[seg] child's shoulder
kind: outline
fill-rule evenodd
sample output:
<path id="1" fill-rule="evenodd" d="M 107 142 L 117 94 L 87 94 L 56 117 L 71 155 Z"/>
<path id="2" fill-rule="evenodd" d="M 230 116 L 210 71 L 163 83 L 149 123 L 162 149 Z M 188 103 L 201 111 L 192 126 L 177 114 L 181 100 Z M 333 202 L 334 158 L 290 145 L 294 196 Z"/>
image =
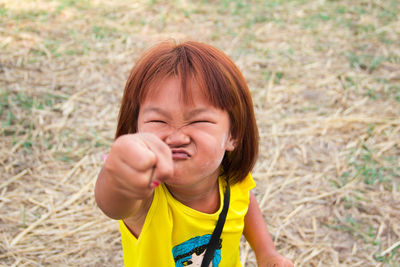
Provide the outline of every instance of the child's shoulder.
<path id="1" fill-rule="evenodd" d="M 244 179 L 239 182 L 238 182 L 231 186 L 234 190 L 234 188 L 238 188 L 238 190 L 245 191 L 249 191 L 255 187 L 256 185 L 256 184 L 250 172 Z"/>

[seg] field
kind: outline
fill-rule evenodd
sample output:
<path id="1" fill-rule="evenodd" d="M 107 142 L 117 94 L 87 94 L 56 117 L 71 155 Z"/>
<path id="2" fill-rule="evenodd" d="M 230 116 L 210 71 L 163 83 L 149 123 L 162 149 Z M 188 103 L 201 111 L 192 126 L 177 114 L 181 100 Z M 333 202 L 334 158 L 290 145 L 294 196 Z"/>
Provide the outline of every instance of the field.
<path id="1" fill-rule="evenodd" d="M 227 53 L 241 69 L 251 89 L 260 133 L 260 156 L 253 175 L 257 183 L 256 194 L 272 236 L 280 253 L 292 259 L 296 266 L 400 266 L 400 1 L 394 0 L 286 0 L 203 0 L 141 1 L 113 0 L 42 0 L 22 1 L 0 0 L 0 266 L 122 266 L 122 254 L 117 223 L 103 215 L 94 202 L 93 189 L 104 155 L 112 145 L 123 88 L 130 70 L 141 52 L 160 41 L 167 39 L 185 40 L 191 39 L 212 44 Z M 243 266 L 256 266 L 254 254 L 243 239 L 240 247 Z"/>

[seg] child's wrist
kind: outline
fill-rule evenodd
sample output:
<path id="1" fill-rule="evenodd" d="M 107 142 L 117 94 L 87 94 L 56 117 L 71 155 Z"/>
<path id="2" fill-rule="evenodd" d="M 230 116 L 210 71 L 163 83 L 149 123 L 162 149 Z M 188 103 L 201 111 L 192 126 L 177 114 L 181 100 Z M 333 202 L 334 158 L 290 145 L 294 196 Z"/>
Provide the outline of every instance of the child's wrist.
<path id="1" fill-rule="evenodd" d="M 263 253 L 264 254 L 260 257 L 257 257 L 257 260 L 258 266 L 272 266 L 289 267 L 293 267 L 293 265 L 292 261 L 279 254 L 276 250 L 272 250 L 274 251 L 270 251 Z"/>
<path id="2" fill-rule="evenodd" d="M 260 255 L 256 255 L 257 262 L 262 262 L 278 256 L 280 256 L 280 255 L 276 250 L 275 248 L 271 248 L 267 250 L 262 252 Z"/>

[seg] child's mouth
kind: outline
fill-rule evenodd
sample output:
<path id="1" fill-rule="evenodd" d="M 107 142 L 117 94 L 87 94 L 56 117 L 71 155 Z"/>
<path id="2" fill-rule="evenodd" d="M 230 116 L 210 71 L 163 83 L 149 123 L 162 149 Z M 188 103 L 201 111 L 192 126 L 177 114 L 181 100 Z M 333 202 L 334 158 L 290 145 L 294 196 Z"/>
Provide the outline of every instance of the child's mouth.
<path id="1" fill-rule="evenodd" d="M 182 149 L 172 149 L 172 159 L 175 160 L 182 160 L 189 159 L 191 157 L 189 153 Z"/>

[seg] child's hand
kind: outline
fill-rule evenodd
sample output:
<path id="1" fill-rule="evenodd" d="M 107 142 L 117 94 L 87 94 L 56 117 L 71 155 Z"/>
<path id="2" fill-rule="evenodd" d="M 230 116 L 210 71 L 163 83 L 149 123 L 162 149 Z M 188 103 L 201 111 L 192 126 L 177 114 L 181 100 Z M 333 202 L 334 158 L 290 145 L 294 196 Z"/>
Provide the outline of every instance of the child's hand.
<path id="1" fill-rule="evenodd" d="M 294 266 L 291 260 L 288 259 L 278 254 L 275 255 L 271 257 L 269 257 L 265 260 L 261 260 L 258 264 L 259 267 L 292 267 Z"/>
<path id="2" fill-rule="evenodd" d="M 116 139 L 105 162 L 104 167 L 105 172 L 107 173 L 111 183 L 123 193 L 125 197 L 132 199 L 143 199 L 149 197 L 152 193 L 154 188 L 169 178 L 173 175 L 173 164 L 171 152 L 168 146 L 154 134 L 130 134 L 121 136 Z"/>

